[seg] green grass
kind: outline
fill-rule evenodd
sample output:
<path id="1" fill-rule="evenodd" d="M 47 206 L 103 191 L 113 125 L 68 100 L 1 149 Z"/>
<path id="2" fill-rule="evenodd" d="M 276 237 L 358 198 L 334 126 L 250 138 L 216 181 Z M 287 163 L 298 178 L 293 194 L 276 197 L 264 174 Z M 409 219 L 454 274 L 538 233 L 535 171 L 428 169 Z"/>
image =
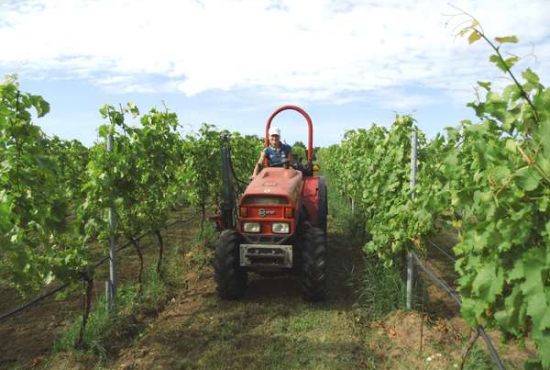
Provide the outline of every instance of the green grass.
<path id="1" fill-rule="evenodd" d="M 406 302 L 406 283 L 402 278 L 401 273 L 399 268 L 395 266 L 387 267 L 376 256 L 372 255 L 365 259 L 365 264 L 362 271 L 355 272 L 351 275 L 348 283 L 355 289 L 361 309 L 362 315 L 369 320 L 377 320 L 398 309 L 404 309 Z"/>
<path id="2" fill-rule="evenodd" d="M 465 364 L 464 369 L 467 370 L 493 370 L 496 366 L 493 361 L 489 354 L 479 348 L 473 348 L 468 357 Z"/>
<path id="3" fill-rule="evenodd" d="M 166 255 L 163 261 L 162 271 L 164 280 L 168 285 L 173 286 L 179 286 L 182 282 L 182 278 L 184 271 L 182 262 L 183 258 L 183 248 L 171 248 Z"/>
<path id="4" fill-rule="evenodd" d="M 496 368 L 496 366 L 491 356 L 485 348 L 485 344 L 480 338 L 478 342 L 471 351 L 465 363 L 464 370 L 492 370 Z M 514 369 L 517 365 L 509 361 L 505 360 L 501 358 L 502 364 L 508 369 Z M 501 354 L 505 353 L 505 349 L 497 351 Z M 538 369 L 536 366 L 532 369 Z M 527 365 L 526 368 L 530 368 Z"/>
<path id="5" fill-rule="evenodd" d="M 330 183 L 331 179 L 329 174 L 324 173 L 321 175 L 326 176 L 328 188 L 328 200 L 331 229 L 340 234 L 350 243 L 362 245 L 369 241 L 370 237 L 366 228 L 367 217 L 365 212 L 356 207 L 352 213 L 352 207 L 351 200 L 338 193 L 335 188 Z"/>
<path id="6" fill-rule="evenodd" d="M 202 244 L 211 249 L 215 249 L 215 244 L 218 238 L 218 234 L 216 228 L 215 223 L 207 220 L 204 223 L 202 233 L 198 229 L 191 242 L 191 244 Z"/>
<path id="7" fill-rule="evenodd" d="M 156 271 L 156 266 L 150 266 L 145 272 L 143 288 L 142 296 L 138 297 L 141 304 L 156 304 L 163 301 L 167 298 L 168 293 L 168 289 L 166 284 Z"/>
<path id="8" fill-rule="evenodd" d="M 138 312 L 148 312 L 156 310 L 167 299 L 168 291 L 165 283 L 156 272 L 156 265 L 147 268 L 144 278 L 142 295 L 138 294 L 137 284 L 130 284 L 119 287 L 117 291 L 117 304 L 115 313 L 110 313 L 107 307 L 105 295 L 101 295 L 99 299 L 93 304 L 83 338 L 83 345 L 86 351 L 95 354 L 100 360 L 108 358 L 110 348 L 118 338 L 137 335 L 139 330 L 130 318 Z M 54 344 L 54 352 L 64 352 L 74 350 L 79 334 L 83 316 L 79 316 L 59 338 Z"/>
<path id="9" fill-rule="evenodd" d="M 120 319 L 120 313 L 112 316 L 107 308 L 105 295 L 103 295 L 95 303 L 92 307 L 84 334 L 83 341 L 84 347 L 90 352 L 94 353 L 100 358 L 105 358 L 107 355 L 106 342 L 116 328 L 117 323 Z M 54 344 L 54 350 L 58 352 L 70 351 L 73 350 L 78 339 L 83 316 L 79 316 L 73 323 L 60 337 Z M 119 312 L 128 310 L 134 303 L 137 292 L 135 286 L 123 286 L 118 289 L 117 293 L 117 305 Z"/>
<path id="10" fill-rule="evenodd" d="M 314 330 L 314 329 L 322 326 L 325 318 L 317 312 L 310 310 L 305 309 L 298 315 L 294 315 L 288 319 L 286 328 L 289 333 L 297 334 Z"/>
<path id="11" fill-rule="evenodd" d="M 328 194 L 329 212 L 331 227 L 336 233 L 340 233 L 346 240 L 353 244 L 363 245 L 371 238 L 366 229 L 366 216 L 357 210 L 352 213 L 351 205 L 347 199 L 333 191 L 329 190 Z"/>

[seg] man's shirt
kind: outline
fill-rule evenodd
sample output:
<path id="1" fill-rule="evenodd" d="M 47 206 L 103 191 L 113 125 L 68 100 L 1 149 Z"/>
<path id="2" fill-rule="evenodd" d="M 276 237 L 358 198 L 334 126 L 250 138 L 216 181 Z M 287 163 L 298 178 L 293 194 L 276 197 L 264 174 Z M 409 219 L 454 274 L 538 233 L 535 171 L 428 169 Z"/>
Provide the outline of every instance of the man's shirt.
<path id="1" fill-rule="evenodd" d="M 269 164 L 272 165 L 277 164 L 283 162 L 283 160 L 288 159 L 290 153 L 292 148 L 288 145 L 284 144 L 281 143 L 280 149 L 278 151 L 270 146 L 269 146 L 263 149 L 269 161 Z"/>

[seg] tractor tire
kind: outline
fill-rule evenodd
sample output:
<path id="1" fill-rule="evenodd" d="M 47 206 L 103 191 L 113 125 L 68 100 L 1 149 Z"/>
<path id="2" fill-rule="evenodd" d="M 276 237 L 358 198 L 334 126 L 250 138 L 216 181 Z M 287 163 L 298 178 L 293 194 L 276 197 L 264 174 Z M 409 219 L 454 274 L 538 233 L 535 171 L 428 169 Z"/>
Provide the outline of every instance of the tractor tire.
<path id="1" fill-rule="evenodd" d="M 305 300 L 312 302 L 321 301 L 326 298 L 326 265 L 325 261 L 326 253 L 326 236 L 323 230 L 317 227 L 310 227 L 307 231 L 304 247 L 302 252 L 303 266 L 303 275 L 302 288 Z"/>
<path id="2" fill-rule="evenodd" d="M 217 293 L 220 298 L 226 300 L 234 300 L 240 298 L 244 294 L 248 280 L 247 272 L 241 269 L 239 263 L 239 248 L 241 241 L 241 235 L 235 230 L 226 230 L 221 234 L 217 243 L 214 258 L 215 280 L 217 284 Z"/>
<path id="3" fill-rule="evenodd" d="M 292 270 L 295 275 L 301 275 L 303 271 L 303 252 L 305 249 L 306 242 L 308 238 L 309 229 L 311 228 L 311 224 L 309 220 L 309 215 L 306 206 L 302 204 L 300 211 L 298 226 L 296 230 L 296 236 L 294 241 L 293 258 L 293 266 Z"/>
<path id="4" fill-rule="evenodd" d="M 318 200 L 318 227 L 322 229 L 326 236 L 327 232 L 328 205 L 328 199 L 326 179 L 323 177 L 319 177 L 318 184 L 319 193 Z"/>

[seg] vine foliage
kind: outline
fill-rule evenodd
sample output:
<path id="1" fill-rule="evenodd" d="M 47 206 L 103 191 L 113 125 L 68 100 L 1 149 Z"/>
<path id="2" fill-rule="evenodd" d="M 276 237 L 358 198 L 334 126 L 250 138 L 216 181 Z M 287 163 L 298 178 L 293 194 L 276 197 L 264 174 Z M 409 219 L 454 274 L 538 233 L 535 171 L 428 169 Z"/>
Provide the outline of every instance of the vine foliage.
<path id="1" fill-rule="evenodd" d="M 455 267 L 460 276 L 458 282 L 463 304 L 462 314 L 472 326 L 480 324 L 497 328 L 508 335 L 521 338 L 530 334 L 538 347 L 539 361 L 528 363 L 529 368 L 550 367 L 550 89 L 542 85 L 536 73 L 527 68 L 518 79 L 512 70 L 519 59 L 514 56 L 505 59 L 501 48 L 507 44 L 519 42 L 516 36 L 498 37 L 491 41 L 485 34 L 476 20 L 460 32 L 472 43 L 484 39 L 494 52 L 488 59 L 513 82 L 498 92 L 490 82 L 478 82 L 482 96 L 467 105 L 474 110 L 480 122 L 462 121 L 459 126 L 446 128 L 446 133 L 428 141 L 419 133 L 417 186 L 412 200 L 409 181 L 410 165 L 410 139 L 412 130 L 418 131 L 411 116 L 397 117 L 391 129 L 374 126 L 368 130 L 358 130 L 347 132 L 341 144 L 324 149 L 321 156 L 337 190 L 355 203 L 358 211 L 367 215 L 365 227 L 372 237 L 365 247 L 366 252 L 374 252 L 388 264 L 401 260 L 404 251 L 411 249 L 423 252 L 427 238 L 442 226 L 455 228 L 460 240 L 453 250 L 458 259 Z"/>

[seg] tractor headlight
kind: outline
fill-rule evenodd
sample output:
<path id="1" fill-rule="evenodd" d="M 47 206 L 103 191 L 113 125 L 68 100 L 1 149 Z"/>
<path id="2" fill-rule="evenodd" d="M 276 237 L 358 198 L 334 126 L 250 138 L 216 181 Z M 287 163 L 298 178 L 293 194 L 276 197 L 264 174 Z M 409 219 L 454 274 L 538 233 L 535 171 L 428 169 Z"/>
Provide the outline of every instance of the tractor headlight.
<path id="1" fill-rule="evenodd" d="M 272 232 L 275 233 L 281 234 L 285 234 L 289 233 L 289 228 L 290 230 L 289 223 L 273 223 L 272 226 Z"/>
<path id="2" fill-rule="evenodd" d="M 260 225 L 260 223 L 254 222 L 247 222 L 243 224 L 243 230 L 244 232 L 253 233 L 259 233 L 261 228 Z"/>

